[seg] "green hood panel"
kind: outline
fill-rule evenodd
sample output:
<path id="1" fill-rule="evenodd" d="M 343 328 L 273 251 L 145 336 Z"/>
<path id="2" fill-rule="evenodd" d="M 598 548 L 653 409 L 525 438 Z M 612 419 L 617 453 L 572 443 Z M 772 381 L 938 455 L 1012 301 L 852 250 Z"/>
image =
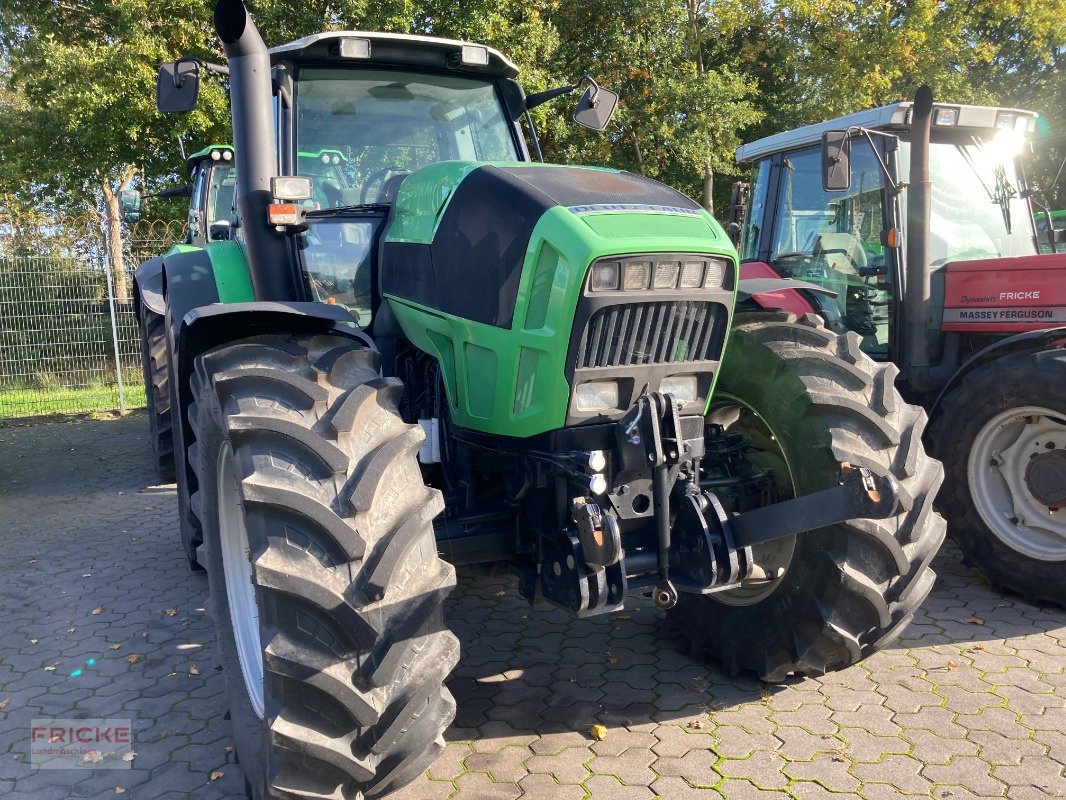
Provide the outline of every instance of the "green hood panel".
<path id="1" fill-rule="evenodd" d="M 679 252 L 724 256 L 732 262 L 736 273 L 736 252 L 719 224 L 703 210 L 681 213 L 635 210 L 576 213 L 568 207 L 557 206 L 546 210 L 535 224 L 524 252 L 513 316 L 506 327 L 477 321 L 387 292 L 386 296 L 407 338 L 440 362 L 454 424 L 468 429 L 515 437 L 528 437 L 565 426 L 571 390 L 565 374 L 573 324 L 591 262 L 605 256 Z M 634 300 L 651 300 L 647 293 L 635 293 Z"/>
<path id="2" fill-rule="evenodd" d="M 385 237 L 387 242 L 400 242 L 428 244 L 432 241 L 442 215 L 455 190 L 470 173 L 484 167 L 494 167 L 504 169 L 559 169 L 565 166 L 535 162 L 496 162 L 448 161 L 434 164 L 414 172 L 403 181 L 396 197 L 392 221 Z M 579 169 L 615 173 L 620 171 L 599 167 L 582 167 Z"/>

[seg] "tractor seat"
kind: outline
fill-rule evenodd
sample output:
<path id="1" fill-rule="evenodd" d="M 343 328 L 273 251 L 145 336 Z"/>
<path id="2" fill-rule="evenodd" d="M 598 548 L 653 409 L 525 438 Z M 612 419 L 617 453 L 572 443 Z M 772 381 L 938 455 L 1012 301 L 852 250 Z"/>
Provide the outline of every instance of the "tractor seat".
<path id="1" fill-rule="evenodd" d="M 859 270 L 867 266 L 867 258 L 860 241 L 857 237 L 849 233 L 825 233 L 820 235 L 814 249 L 814 256 L 823 258 L 831 268 L 846 274 L 858 274 Z"/>

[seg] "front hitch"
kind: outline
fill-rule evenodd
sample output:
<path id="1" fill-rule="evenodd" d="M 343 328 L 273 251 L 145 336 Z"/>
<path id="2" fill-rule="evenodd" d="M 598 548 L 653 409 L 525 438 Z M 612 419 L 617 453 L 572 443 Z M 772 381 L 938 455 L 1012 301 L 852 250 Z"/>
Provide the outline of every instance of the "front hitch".
<path id="1" fill-rule="evenodd" d="M 829 489 L 756 509 L 731 517 L 729 523 L 737 547 L 748 547 L 843 522 L 850 519 L 884 519 L 897 514 L 899 489 L 896 479 L 890 475 L 876 476 L 868 468 L 842 463 L 841 468 L 841 484 Z"/>
<path id="2" fill-rule="evenodd" d="M 897 514 L 899 487 L 892 475 L 877 476 L 868 468 L 842 464 L 840 485 L 814 493 L 730 516 L 712 491 L 701 490 L 696 479 L 695 463 L 705 452 L 704 440 L 686 440 L 673 397 L 654 394 L 641 397 L 633 410 L 618 425 L 623 462 L 635 463 L 640 458 L 652 474 L 651 487 L 658 548 L 626 555 L 625 565 L 631 584 L 637 586 L 656 573 L 652 597 L 658 607 L 668 609 L 676 605 L 680 592 L 707 593 L 733 587 L 752 577 L 756 569 L 751 547 L 857 518 L 882 519 Z M 678 479 L 688 464 L 687 480 L 679 483 Z"/>

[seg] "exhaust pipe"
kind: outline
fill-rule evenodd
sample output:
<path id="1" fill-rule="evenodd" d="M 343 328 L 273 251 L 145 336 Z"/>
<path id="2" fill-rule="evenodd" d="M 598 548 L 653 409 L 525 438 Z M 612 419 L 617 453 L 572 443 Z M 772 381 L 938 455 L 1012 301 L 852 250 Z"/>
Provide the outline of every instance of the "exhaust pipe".
<path id="1" fill-rule="evenodd" d="M 291 250 L 284 236 L 273 229 L 267 222 L 268 206 L 271 200 L 270 180 L 276 173 L 271 67 L 267 48 L 242 0 L 217 0 L 214 9 L 214 24 L 228 61 L 236 180 L 236 201 L 241 217 L 252 285 L 258 301 L 297 301 L 295 273 Z"/>
<path id="2" fill-rule="evenodd" d="M 931 185 L 929 173 L 929 156 L 933 95 L 929 87 L 924 85 L 917 91 L 911 110 L 910 135 L 910 164 L 907 213 L 906 276 L 905 299 L 906 341 L 905 352 L 908 381 L 919 391 L 927 389 L 930 365 L 928 334 L 931 300 L 931 283 L 929 271 L 929 224 L 931 208 Z"/>

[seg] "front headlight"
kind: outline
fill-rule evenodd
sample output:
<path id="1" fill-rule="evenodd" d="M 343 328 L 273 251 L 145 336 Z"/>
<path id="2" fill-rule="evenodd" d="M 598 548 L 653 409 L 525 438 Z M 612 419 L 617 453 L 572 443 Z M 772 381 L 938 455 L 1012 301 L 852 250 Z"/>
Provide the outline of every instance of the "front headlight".
<path id="1" fill-rule="evenodd" d="M 676 289 L 677 287 L 680 263 L 675 261 L 663 261 L 656 264 L 653 281 L 653 289 Z"/>
<path id="2" fill-rule="evenodd" d="M 665 394 L 671 394 L 675 400 L 682 402 L 691 402 L 696 400 L 698 396 L 698 390 L 697 375 L 682 375 L 680 376 L 671 376 L 663 378 L 660 383 L 660 393 Z"/>
<path id="3" fill-rule="evenodd" d="M 731 275 L 732 263 L 725 258 L 692 254 L 649 254 L 630 257 L 609 257 L 593 262 L 588 272 L 587 289 L 593 292 L 615 292 L 620 290 L 625 292 L 714 290 L 723 288 Z"/>
<path id="4" fill-rule="evenodd" d="M 617 290 L 619 287 L 619 262 L 603 261 L 595 263 L 592 267 L 591 283 L 590 283 L 592 291 L 606 291 Z"/>
<path id="5" fill-rule="evenodd" d="M 617 381 L 594 381 L 583 383 L 578 385 L 575 391 L 576 409 L 583 412 L 607 411 L 616 409 L 619 404 L 619 386 Z"/>
<path id="6" fill-rule="evenodd" d="M 626 290 L 647 290 L 650 286 L 652 269 L 650 261 L 630 261 L 625 264 L 624 282 L 623 287 Z"/>

